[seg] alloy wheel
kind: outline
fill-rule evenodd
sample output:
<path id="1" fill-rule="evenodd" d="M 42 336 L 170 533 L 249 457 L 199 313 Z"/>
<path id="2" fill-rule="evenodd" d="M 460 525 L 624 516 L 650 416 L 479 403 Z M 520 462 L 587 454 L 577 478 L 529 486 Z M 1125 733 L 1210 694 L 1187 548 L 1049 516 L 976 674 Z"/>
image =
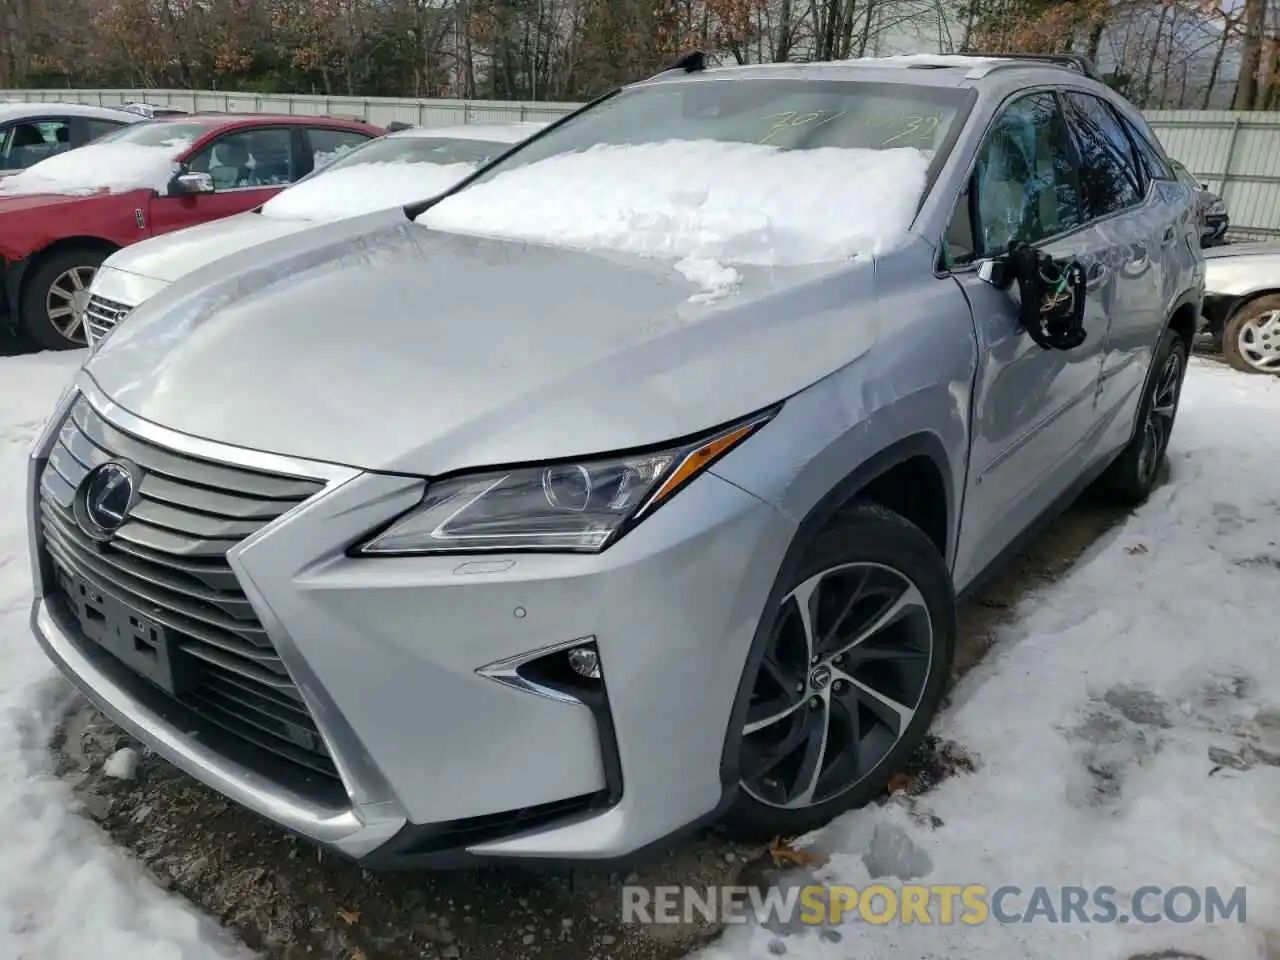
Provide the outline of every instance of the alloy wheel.
<path id="1" fill-rule="evenodd" d="M 1177 349 L 1171 351 L 1160 374 L 1144 426 L 1144 439 L 1137 472 L 1143 482 L 1148 481 L 1158 467 L 1170 439 L 1179 401 L 1182 381 L 1182 357 Z"/>
<path id="2" fill-rule="evenodd" d="M 1237 347 L 1242 358 L 1254 369 L 1261 373 L 1280 374 L 1280 311 L 1272 310 L 1249 319 L 1242 324 L 1237 335 Z"/>
<path id="3" fill-rule="evenodd" d="M 50 323 L 59 334 L 69 341 L 81 345 L 87 343 L 84 327 L 85 312 L 89 299 L 89 288 L 96 271 L 96 267 L 86 266 L 75 266 L 58 275 L 50 286 L 46 298 L 46 307 Z"/>
<path id="4" fill-rule="evenodd" d="M 796 809 L 815 806 L 844 794 L 872 773 L 905 734 L 923 697 L 934 657 L 934 632 L 927 606 L 918 586 L 903 572 L 880 563 L 856 562 L 836 566 L 805 579 L 785 597 L 778 612 L 753 687 L 743 739 L 741 788 L 767 806 Z"/>

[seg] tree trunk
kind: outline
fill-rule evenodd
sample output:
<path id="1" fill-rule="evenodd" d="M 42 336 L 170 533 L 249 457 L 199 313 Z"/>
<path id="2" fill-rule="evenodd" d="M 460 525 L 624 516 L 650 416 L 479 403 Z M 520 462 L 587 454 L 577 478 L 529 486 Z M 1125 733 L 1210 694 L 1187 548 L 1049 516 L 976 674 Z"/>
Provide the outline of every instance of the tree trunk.
<path id="1" fill-rule="evenodd" d="M 1202 102 L 1201 109 L 1206 110 L 1210 109 L 1211 100 L 1228 44 L 1232 36 L 1234 24 L 1234 20 L 1224 18 L 1224 22 L 1220 39 L 1216 48 Z"/>
<path id="2" fill-rule="evenodd" d="M 1253 110 L 1258 92 L 1258 75 L 1260 71 L 1263 27 L 1265 19 L 1265 0 L 1245 0 L 1245 28 L 1243 42 L 1241 48 L 1241 65 L 1232 108 L 1236 110 Z"/>

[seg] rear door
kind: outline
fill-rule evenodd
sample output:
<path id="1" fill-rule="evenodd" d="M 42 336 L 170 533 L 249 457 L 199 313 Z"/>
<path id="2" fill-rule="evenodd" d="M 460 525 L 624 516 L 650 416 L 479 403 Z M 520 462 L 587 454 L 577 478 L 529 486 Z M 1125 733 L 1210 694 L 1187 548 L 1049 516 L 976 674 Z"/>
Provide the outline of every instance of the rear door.
<path id="1" fill-rule="evenodd" d="M 1107 419 L 1133 412 L 1144 382 L 1154 331 L 1162 325 L 1167 304 L 1165 267 L 1172 247 L 1184 240 L 1172 212 L 1134 151 L 1134 146 L 1115 111 L 1103 99 L 1077 90 L 1064 93 L 1065 112 L 1081 158 L 1080 175 L 1085 213 L 1105 239 L 1115 261 L 1115 288 L 1108 339 L 1099 386 L 1099 407 Z"/>
<path id="2" fill-rule="evenodd" d="M 303 139 L 300 127 L 283 126 L 242 128 L 219 135 L 187 159 L 183 166 L 185 172 L 208 173 L 214 181 L 213 193 L 156 197 L 151 204 L 151 230 L 155 235 L 247 211 L 261 204 L 298 179 L 300 175 Z"/>
<path id="3" fill-rule="evenodd" d="M 959 199 L 946 242 L 949 264 L 971 305 L 979 347 L 979 367 L 973 399 L 970 458 L 963 525 L 957 549 L 955 576 L 962 583 L 984 568 L 1023 530 L 1043 514 L 1085 468 L 1096 421 L 1095 401 L 1106 341 L 1113 279 L 1105 238 L 1087 220 L 1083 206 L 1077 156 L 1055 91 L 1042 89 L 1010 100 L 992 123 L 965 192 Z M 1086 341 L 1071 351 L 1046 350 L 1032 341 L 1020 324 L 1016 288 L 1003 291 L 980 277 L 978 267 L 986 260 L 1006 252 L 1012 243 L 1030 243 L 1057 259 L 1080 259 L 1090 276 L 1085 313 Z"/>

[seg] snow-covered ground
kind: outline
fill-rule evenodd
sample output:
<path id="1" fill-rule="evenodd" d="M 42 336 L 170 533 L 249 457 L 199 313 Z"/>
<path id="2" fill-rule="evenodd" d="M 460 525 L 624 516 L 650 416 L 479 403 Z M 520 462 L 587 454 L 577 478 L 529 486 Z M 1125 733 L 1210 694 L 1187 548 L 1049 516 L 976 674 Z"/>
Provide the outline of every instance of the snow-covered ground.
<path id="1" fill-rule="evenodd" d="M 1098 543 L 1063 580 L 1022 600 L 1017 622 L 1000 633 L 993 651 L 960 684 L 934 730 L 977 756 L 977 772 L 953 777 L 912 805 L 895 803 L 846 815 L 813 838 L 816 849 L 832 853 L 822 879 L 863 889 L 873 881 L 1021 887 L 1025 894 L 1007 905 L 1017 913 L 1033 888 L 1114 886 L 1117 905 L 1145 885 L 1247 890 L 1246 922 L 1089 924 L 875 925 L 854 918 L 838 927 L 836 943 L 814 930 L 778 942 L 766 928 L 737 926 L 700 960 L 740 960 L 784 954 L 800 960 L 982 957 L 986 960 L 1122 960 L 1136 955 L 1183 960 L 1173 949 L 1212 960 L 1280 959 L 1280 767 L 1257 761 L 1244 772 L 1222 762 L 1250 745 L 1280 762 L 1280 441 L 1280 379 L 1243 376 L 1199 360 L 1190 369 L 1170 452 L 1171 480 L 1115 534 Z M 1142 905 L 1160 911 L 1158 897 Z M 943 825 L 924 825 L 932 813 Z"/>
<path id="2" fill-rule="evenodd" d="M 0 726 L 0 823 L 4 823 L 0 859 L 0 956 L 16 960 L 188 960 L 248 956 L 209 921 L 153 883 L 126 855 L 110 847 L 96 827 L 73 811 L 68 787 L 47 772 L 46 744 L 70 691 L 27 632 L 30 586 L 24 510 L 25 465 L 30 446 L 49 411 L 82 358 L 82 352 L 0 359 L 0 501 L 8 505 L 0 516 L 0 706 L 7 718 Z"/>
<path id="3" fill-rule="evenodd" d="M 1171 454 L 1173 479 L 1116 534 L 1096 546 L 1064 580 L 1025 600 L 1017 623 L 1003 630 L 987 660 L 963 680 L 937 730 L 977 757 L 977 771 L 959 775 L 917 801 L 852 813 L 816 836 L 816 846 L 832 855 L 824 876 L 860 887 L 871 881 L 1034 886 L 1107 885 L 1129 892 L 1141 885 L 1248 888 L 1246 923 L 1203 924 L 872 926 L 856 920 L 839 927 L 840 940 L 813 930 L 779 939 L 766 930 L 737 926 L 701 960 L 787 955 L 802 960 L 949 957 L 1115 960 L 1177 948 L 1215 960 L 1263 960 L 1265 932 L 1280 930 L 1280 768 L 1258 761 L 1258 750 L 1280 752 L 1280 494 L 1280 380 L 1248 377 L 1199 361 L 1191 369 Z M 11 507 L 0 516 L 0 703 L 10 720 L 0 728 L 0 818 L 7 828 L 0 871 L 0 956 L 38 960 L 167 960 L 240 956 L 239 949 L 182 901 L 164 892 L 72 809 L 69 789 L 48 773 L 44 747 L 68 692 L 27 632 L 29 573 L 22 503 L 27 449 L 81 356 L 43 354 L 0 360 L 0 494 Z M 1255 749 L 1250 770 L 1214 769 L 1210 747 L 1249 758 L 1246 744 Z"/>

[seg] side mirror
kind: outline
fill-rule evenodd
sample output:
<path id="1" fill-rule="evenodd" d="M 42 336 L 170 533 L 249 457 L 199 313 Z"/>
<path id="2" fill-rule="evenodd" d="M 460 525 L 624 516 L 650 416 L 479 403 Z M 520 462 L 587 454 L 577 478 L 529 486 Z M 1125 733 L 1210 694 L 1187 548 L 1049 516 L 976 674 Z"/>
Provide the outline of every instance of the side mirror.
<path id="1" fill-rule="evenodd" d="M 173 181 L 171 187 L 171 195 L 190 195 L 215 192 L 214 183 L 210 174 L 189 172 L 178 175 Z"/>

